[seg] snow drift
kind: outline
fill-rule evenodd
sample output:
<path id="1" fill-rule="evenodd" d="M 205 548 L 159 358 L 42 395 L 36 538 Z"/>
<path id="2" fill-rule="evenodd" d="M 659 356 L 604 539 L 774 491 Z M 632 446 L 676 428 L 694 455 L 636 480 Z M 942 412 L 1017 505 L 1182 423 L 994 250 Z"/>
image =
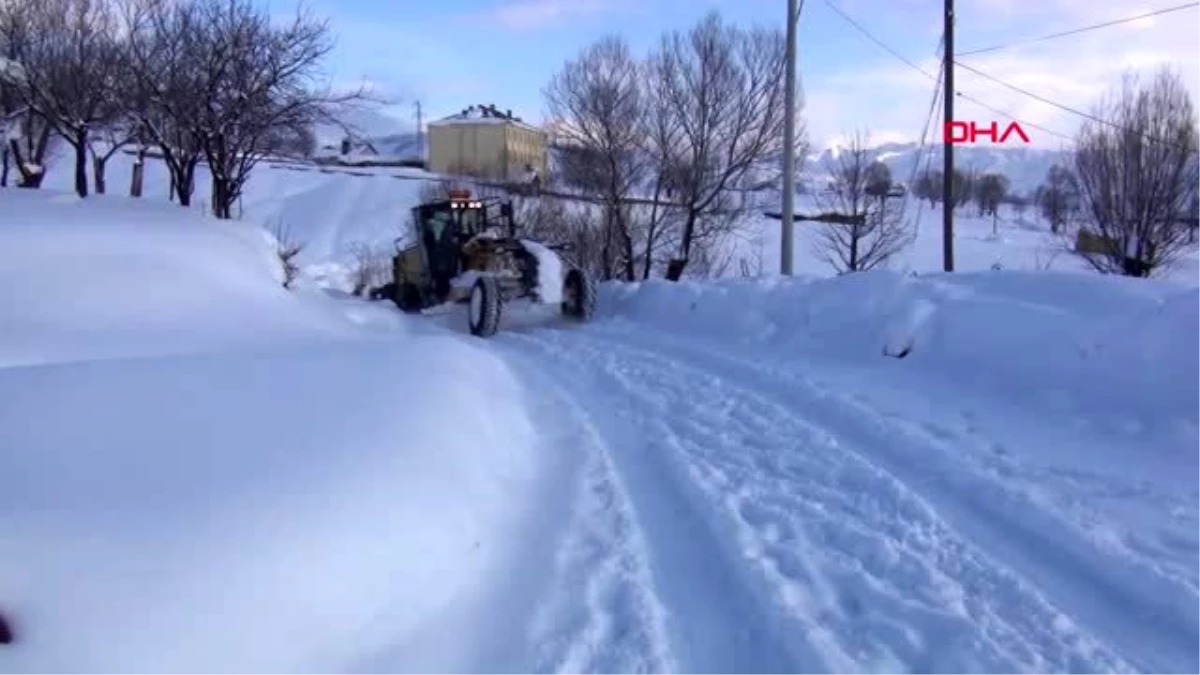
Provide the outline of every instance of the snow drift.
<path id="1" fill-rule="evenodd" d="M 444 621 L 466 642 L 496 628 L 477 624 L 467 611 L 505 555 L 535 472 L 533 430 L 518 383 L 503 362 L 467 340 L 410 329 L 395 311 L 282 290 L 268 242 L 260 230 L 244 224 L 222 224 L 117 198 L 89 199 L 86 209 L 72 197 L 1 191 L 0 280 L 8 292 L 0 303 L 0 356 L 0 495 L 0 611 L 12 622 L 16 643 L 0 649 L 0 671 L 336 671 L 357 669 L 375 653 L 389 654 L 385 669 L 472 669 L 448 658 L 467 658 L 472 652 L 426 639 Z"/>
<path id="2" fill-rule="evenodd" d="M 1200 289 L 1168 283 L 1069 273 L 1002 271 L 911 276 L 880 270 L 830 279 L 784 278 L 677 284 L 656 281 L 606 288 L 599 308 L 606 313 L 668 331 L 753 349 L 762 354 L 803 354 L 859 363 L 885 360 L 886 355 L 905 356 L 895 367 L 943 375 L 963 385 L 1020 400 L 1036 392 L 1069 390 L 1085 396 L 1096 414 L 1141 411 L 1159 418 L 1195 420 L 1199 403 L 1195 379 L 1179 375 L 1200 371 L 1198 360 Z"/>
<path id="3" fill-rule="evenodd" d="M 6 291 L 0 299 L 0 319 L 6 330 L 0 341 L 0 366 L 79 359 L 174 353 L 235 346 L 267 346 L 302 335 L 322 338 L 349 334 L 350 324 L 282 288 L 283 272 L 269 234 L 249 224 L 221 222 L 166 204 L 143 203 L 120 197 L 93 197 L 85 201 L 70 195 L 40 194 L 9 189 L 0 193 L 5 224 L 0 229 L 0 280 Z"/>

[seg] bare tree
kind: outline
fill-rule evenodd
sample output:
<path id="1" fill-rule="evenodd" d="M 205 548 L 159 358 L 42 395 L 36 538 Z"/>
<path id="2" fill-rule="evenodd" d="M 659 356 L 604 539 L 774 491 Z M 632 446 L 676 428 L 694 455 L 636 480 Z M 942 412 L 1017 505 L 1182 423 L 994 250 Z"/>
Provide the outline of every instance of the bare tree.
<path id="1" fill-rule="evenodd" d="M 973 184 L 973 198 L 979 208 L 982 215 L 996 215 L 1000 205 L 1007 197 L 1011 184 L 1008 178 L 1002 174 L 992 173 L 984 173 L 976 178 Z"/>
<path id="2" fill-rule="evenodd" d="M 798 112 L 784 110 L 783 76 L 785 48 L 782 31 L 771 29 L 744 30 L 724 24 L 717 13 L 711 13 L 685 34 L 674 32 L 664 36 L 657 51 L 651 56 L 649 70 L 657 95 L 663 96 L 674 126 L 680 130 L 679 144 L 664 168 L 683 211 L 678 251 L 668 267 L 666 278 L 678 281 L 687 266 L 698 228 L 706 218 L 736 208 L 730 192 L 761 181 L 766 171 L 778 172 L 785 115 Z M 804 139 L 803 129 L 796 138 Z"/>
<path id="3" fill-rule="evenodd" d="M 1058 164 L 1051 166 L 1043 183 L 1036 190 L 1034 200 L 1043 217 L 1049 222 L 1052 233 L 1059 234 L 1067 222 L 1079 209 L 1079 185 L 1074 175 L 1065 167 Z"/>
<path id="4" fill-rule="evenodd" d="M 110 3 L 97 0 L 39 0 L 35 2 L 13 2 L 8 11 L 22 12 L 24 29 L 29 31 L 28 38 L 18 42 L 17 58 L 24 64 L 26 72 L 25 84 L 26 104 L 44 118 L 49 126 L 75 151 L 75 190 L 82 198 L 88 195 L 87 165 L 89 131 L 110 121 L 116 109 L 112 101 L 113 86 L 119 77 L 122 64 L 116 38 L 114 15 Z"/>
<path id="5" fill-rule="evenodd" d="M 919 198 L 928 200 L 931 208 L 941 201 L 943 188 L 943 175 L 941 171 L 927 169 L 917 180 L 913 188 L 913 194 Z"/>
<path id="6" fill-rule="evenodd" d="M 285 130 L 298 130 L 332 118 L 332 107 L 365 97 L 362 90 L 335 95 L 318 89 L 319 67 L 334 45 L 328 24 L 300 11 L 287 25 L 273 26 L 269 13 L 250 0 L 191 0 L 198 3 L 203 36 L 202 61 L 198 64 L 204 98 L 195 131 L 211 173 L 213 213 L 219 218 L 231 218 L 231 208 L 241 194 L 254 166 L 279 146 L 276 142 Z"/>
<path id="7" fill-rule="evenodd" d="M 956 209 L 970 202 L 974 193 L 974 188 L 977 178 L 977 171 L 973 168 L 968 171 L 954 170 L 952 177 L 951 195 L 954 201 L 952 208 Z"/>
<path id="8" fill-rule="evenodd" d="M 1026 195 L 1022 194 L 1013 193 L 1008 195 L 1005 201 L 1010 207 L 1017 218 L 1019 219 L 1023 218 L 1029 207 L 1030 201 Z"/>
<path id="9" fill-rule="evenodd" d="M 24 68 L 6 56 L 3 30 L 0 30 L 0 187 L 7 187 L 11 155 L 9 147 L 10 136 L 14 138 L 19 130 L 18 116 L 22 108 L 18 88 L 24 77 Z"/>
<path id="10" fill-rule="evenodd" d="M 848 144 L 824 167 L 830 176 L 828 190 L 817 195 L 818 205 L 828 214 L 836 215 L 835 222 L 820 222 L 816 244 L 818 254 L 840 274 L 868 270 L 883 264 L 907 245 L 908 239 L 900 208 L 889 203 L 886 190 L 879 196 L 881 174 L 871 161 L 867 133 L 858 132 L 849 137 Z"/>
<path id="11" fill-rule="evenodd" d="M 1148 87 L 1140 86 L 1135 75 L 1128 75 L 1119 91 L 1099 103 L 1094 116 L 1105 123 L 1089 121 L 1080 130 L 1073 158 L 1084 216 L 1102 246 L 1083 248 L 1076 252 L 1094 268 L 1103 273 L 1145 277 L 1172 264 L 1189 248 L 1187 230 L 1180 224 L 1192 206 L 1198 188 L 1197 123 L 1193 104 L 1179 75 L 1170 70 L 1160 70 Z"/>
<path id="12" fill-rule="evenodd" d="M 979 207 L 981 215 L 992 215 L 993 235 L 997 234 L 999 207 L 1006 197 L 1010 188 L 1010 181 L 1005 175 L 994 173 L 986 173 L 975 178 L 973 186 L 973 198 Z"/>
<path id="13" fill-rule="evenodd" d="M 291 289 L 298 277 L 301 270 L 296 259 L 306 246 L 305 242 L 300 241 L 293 237 L 290 227 L 279 218 L 271 226 L 270 231 L 276 242 L 276 255 L 279 261 L 281 270 L 284 278 L 282 284 L 284 288 Z"/>
<path id="14" fill-rule="evenodd" d="M 660 262 L 673 232 L 677 231 L 683 220 L 681 209 L 672 205 L 681 181 L 675 175 L 679 170 L 679 157 L 683 156 L 684 135 L 680 116 L 676 115 L 665 90 L 670 83 L 654 76 L 654 64 L 652 60 L 641 65 L 645 112 L 643 116 L 642 151 L 651 164 L 650 195 L 653 202 L 648 209 L 634 209 L 638 216 L 638 226 L 642 232 L 641 279 L 649 279 Z"/>
<path id="15" fill-rule="evenodd" d="M 92 159 L 93 177 L 93 186 L 95 194 L 105 194 L 107 190 L 106 169 L 109 159 L 128 145 L 136 137 L 135 124 L 113 118 L 115 119 L 99 129 L 91 132 L 88 136 L 87 147 Z"/>
<path id="16" fill-rule="evenodd" d="M 22 56 L 30 51 L 32 43 L 40 39 L 32 24 L 33 0 L 11 0 L 0 3 L 0 47 L 4 66 L 0 74 L 0 101 L 5 117 L 4 156 L 4 184 L 10 164 L 17 169 L 19 187 L 38 188 L 44 179 L 48 160 L 56 139 L 46 117 L 30 104 L 31 94 L 27 69 L 21 61 Z"/>
<path id="17" fill-rule="evenodd" d="M 128 72 L 132 81 L 128 104 L 129 112 L 136 120 L 143 137 L 142 141 L 156 146 L 170 175 L 171 197 L 178 196 L 180 206 L 190 206 L 195 184 L 195 172 L 201 158 L 202 148 L 192 125 L 200 116 L 204 106 L 205 84 L 201 71 L 206 58 L 206 42 L 198 6 L 189 0 L 127 0 L 123 11 L 124 27 L 128 43 Z"/>
<path id="18" fill-rule="evenodd" d="M 622 38 L 611 36 L 597 41 L 555 74 L 543 92 L 549 114 L 558 122 L 556 142 L 566 147 L 561 156 L 561 170 L 567 183 L 599 197 L 604 209 L 603 278 L 635 279 L 635 241 L 627 200 L 644 181 L 648 166 L 643 150 L 644 112 L 639 67 Z"/>
<path id="19" fill-rule="evenodd" d="M 876 199 L 881 202 L 887 199 L 892 187 L 892 176 L 889 167 L 881 161 L 876 160 L 867 168 L 866 183 L 866 194 Z"/>

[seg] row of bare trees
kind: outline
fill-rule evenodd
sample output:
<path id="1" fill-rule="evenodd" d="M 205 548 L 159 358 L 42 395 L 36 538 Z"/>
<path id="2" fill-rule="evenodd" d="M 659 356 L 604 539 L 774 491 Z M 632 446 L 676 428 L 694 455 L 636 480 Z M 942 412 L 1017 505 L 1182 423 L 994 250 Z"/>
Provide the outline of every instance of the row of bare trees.
<path id="1" fill-rule="evenodd" d="M 1196 242 L 1200 213 L 1200 131 L 1195 106 L 1179 73 L 1164 67 L 1148 83 L 1133 75 L 1127 75 L 1120 86 L 1099 102 L 1081 128 L 1064 161 L 1051 167 L 1030 200 L 1066 249 L 1099 273 L 1146 277 L 1171 267 L 1190 252 Z M 944 177 L 936 171 L 923 174 L 913 185 L 914 194 L 935 203 L 940 201 Z M 981 195 L 977 183 L 973 196 L 982 213 L 993 212 L 996 205 L 1007 197 L 1005 184 L 986 186 Z M 957 207 L 972 198 L 969 175 L 956 175 L 953 193 Z"/>
<path id="2" fill-rule="evenodd" d="M 603 278 L 632 280 L 660 273 L 674 281 L 699 263 L 712 262 L 712 249 L 731 231 L 745 207 L 747 193 L 778 180 L 783 152 L 785 43 L 783 33 L 775 29 L 735 27 L 712 12 L 687 31 L 666 32 L 648 55 L 637 57 L 621 37 L 606 37 L 588 47 L 558 70 L 543 92 L 558 154 L 556 170 L 564 184 L 597 198 L 599 215 L 593 219 L 568 219 L 586 230 L 570 234 L 592 251 L 595 269 Z M 804 133 L 797 133 L 798 154 L 803 157 Z M 800 105 L 790 113 L 799 116 Z"/>
<path id="3" fill-rule="evenodd" d="M 1031 200 L 1063 246 L 1100 273 L 1147 277 L 1169 268 L 1189 254 L 1195 243 L 1200 222 L 1200 135 L 1194 105 L 1181 78 L 1171 69 L 1162 69 L 1145 85 L 1136 76 L 1127 76 L 1120 87 L 1097 105 L 1092 119 L 1085 123 L 1067 160 L 1051 167 Z"/>
<path id="4" fill-rule="evenodd" d="M 61 141 L 73 151 L 75 191 L 83 198 L 89 194 L 88 168 L 90 155 L 94 191 L 104 193 L 106 160 L 125 147 L 134 146 L 138 154 L 132 193 L 140 196 L 141 161 L 147 149 L 157 150 L 170 174 L 172 194 L 184 207 L 192 204 L 197 166 L 205 164 L 211 175 L 211 207 L 217 217 L 228 218 L 255 165 L 266 156 L 305 141 L 315 123 L 332 120 L 337 104 L 361 98 L 360 91 L 336 95 L 320 84 L 320 67 L 333 45 L 327 24 L 302 11 L 285 24 L 274 23 L 269 13 L 251 0 L 6 0 L 0 4 L 0 54 L 11 66 L 0 71 L 0 112 L 8 126 L 4 151 L 5 181 L 10 163 L 17 171 L 19 186 L 40 187 L 51 142 Z"/>

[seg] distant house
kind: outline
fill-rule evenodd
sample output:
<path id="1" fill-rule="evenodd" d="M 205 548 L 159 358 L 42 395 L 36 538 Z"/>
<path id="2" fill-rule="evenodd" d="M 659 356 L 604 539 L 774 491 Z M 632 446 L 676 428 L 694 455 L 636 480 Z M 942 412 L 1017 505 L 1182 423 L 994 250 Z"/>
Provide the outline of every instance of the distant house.
<path id="1" fill-rule="evenodd" d="M 531 166 L 542 178 L 547 174 L 548 138 L 544 131 L 513 116 L 511 111 L 500 111 L 494 105 L 472 106 L 444 119 L 430 122 L 428 126 L 428 167 L 431 171 L 444 174 L 469 176 L 503 182 L 523 182 L 527 176 L 527 166 Z"/>

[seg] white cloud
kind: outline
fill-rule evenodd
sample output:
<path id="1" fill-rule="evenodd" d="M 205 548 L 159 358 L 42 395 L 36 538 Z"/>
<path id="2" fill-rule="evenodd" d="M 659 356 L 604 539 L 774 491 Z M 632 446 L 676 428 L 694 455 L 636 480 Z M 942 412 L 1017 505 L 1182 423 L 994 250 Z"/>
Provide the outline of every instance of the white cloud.
<path id="1" fill-rule="evenodd" d="M 1197 10 L 1193 9 L 1055 39 L 962 57 L 961 62 L 997 79 L 1074 110 L 1089 112 L 1106 93 L 1119 85 L 1122 74 L 1131 71 L 1148 78 L 1158 67 L 1170 66 L 1178 71 L 1197 105 L 1200 94 L 1200 49 L 1195 34 Z M 908 136 L 917 138 L 926 119 L 934 82 L 897 60 L 885 55 L 867 64 L 848 68 L 823 78 L 808 78 L 807 97 L 822 103 L 805 111 L 813 142 L 819 146 L 850 129 L 912 129 Z M 1079 0 L 964 0 L 960 11 L 958 44 L 960 51 L 1013 42 L 1096 23 L 1135 16 L 1152 10 L 1144 7 Z M 962 67 L 955 70 L 955 88 L 961 93 L 1027 122 L 1073 137 L 1082 117 L 987 79 Z M 959 95 L 955 102 L 955 118 L 1005 122 L 1002 116 Z M 1035 146 L 1058 148 L 1067 142 L 1061 138 L 1026 126 Z M 895 0 L 895 11 L 913 11 L 915 7 L 901 7 L 916 0 Z M 937 64 L 928 60 L 916 62 L 929 73 L 936 73 Z M 875 18 L 869 26 L 888 25 L 885 18 Z M 1004 25 L 1003 30 L 988 31 L 984 28 Z M 826 110 L 836 111 L 836 115 L 822 117 Z M 929 4 L 924 4 L 922 14 L 932 11 Z"/>

